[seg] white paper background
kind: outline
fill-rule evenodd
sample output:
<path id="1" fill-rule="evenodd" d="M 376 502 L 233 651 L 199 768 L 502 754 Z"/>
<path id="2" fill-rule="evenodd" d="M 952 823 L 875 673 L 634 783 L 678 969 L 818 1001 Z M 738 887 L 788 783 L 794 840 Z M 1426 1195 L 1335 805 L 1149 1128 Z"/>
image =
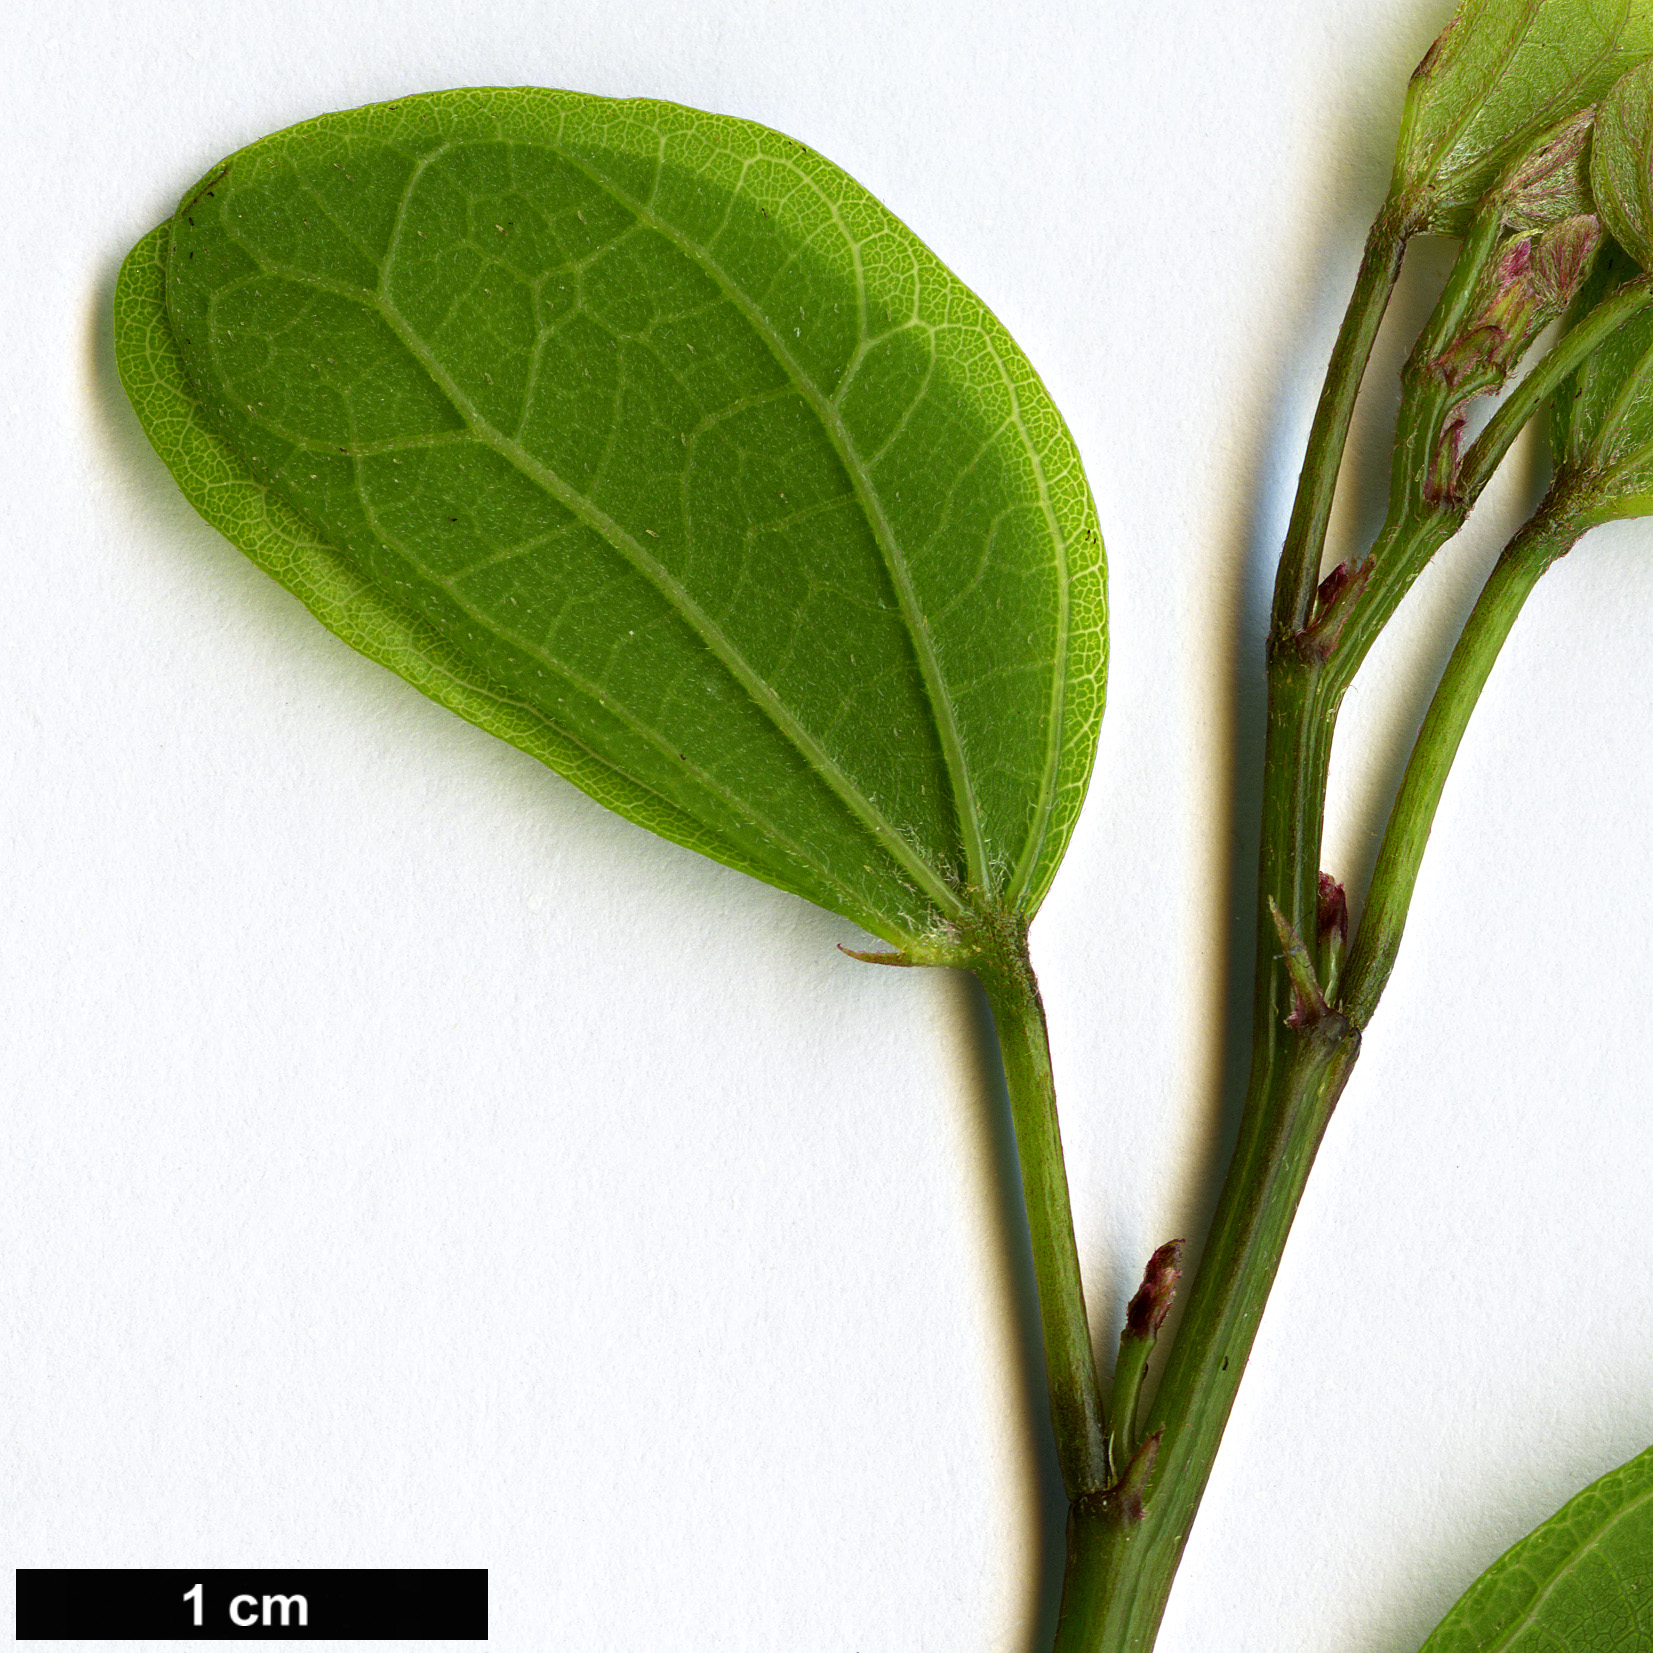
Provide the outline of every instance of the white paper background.
<path id="1" fill-rule="evenodd" d="M 966 978 L 853 964 L 844 923 L 639 832 L 348 651 L 190 512 L 143 441 L 112 371 L 108 305 L 120 256 L 219 155 L 311 114 L 435 86 L 524 82 L 671 99 L 770 123 L 821 149 L 876 192 L 997 310 L 1043 373 L 1085 453 L 1112 559 L 1113 670 L 1097 780 L 1037 930 L 1085 1273 L 1104 1357 L 1147 1252 L 1203 1225 L 1231 1124 L 1237 915 L 1249 910 L 1265 598 L 1319 378 L 1388 163 L 1404 79 L 1446 16 L 1446 0 L 774 4 L 774 0 L 181 3 L 168 7 L 13 0 L 4 75 L 4 588 L 0 1078 L 5 1100 L 0 1561 L 23 1566 L 489 1566 L 497 1645 L 594 1653 L 1040 1653 L 1059 1576 L 1060 1515 L 1029 1352 L 1030 1294 L 983 1011 Z M 1168 1614 L 1160 1648 L 1408 1653 L 1482 1567 L 1583 1484 L 1653 1441 L 1653 1230 L 1648 827 L 1653 808 L 1653 524 L 1597 533 L 1539 588 L 1488 688 L 1446 794 L 1398 969 L 1320 1158 Z M 1364 879 L 1411 726 L 1527 480 L 1518 475 L 1424 584 L 1347 710 L 1327 858 L 1334 873 Z M 1339 533 L 1370 529 L 1384 483 L 1378 459 L 1357 469 Z M 1422 246 L 1398 308 L 1417 327 L 1444 256 Z M 1379 434 L 1403 340 L 1395 333 L 1366 420 Z"/>

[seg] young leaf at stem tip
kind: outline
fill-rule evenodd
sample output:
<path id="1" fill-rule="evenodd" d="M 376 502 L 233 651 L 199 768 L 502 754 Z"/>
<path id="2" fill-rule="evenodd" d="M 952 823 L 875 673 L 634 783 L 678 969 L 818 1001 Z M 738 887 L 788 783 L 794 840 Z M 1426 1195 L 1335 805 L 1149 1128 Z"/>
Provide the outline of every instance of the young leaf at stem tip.
<path id="1" fill-rule="evenodd" d="M 982 926 L 1025 924 L 1042 899 L 1073 827 L 1094 754 L 1105 670 L 1104 561 L 1093 506 L 1072 439 L 1032 368 L 996 319 L 902 224 L 844 173 L 794 140 L 749 123 L 663 104 L 530 89 L 433 93 L 306 122 L 235 153 L 187 193 L 171 223 L 133 252 L 117 290 L 119 368 L 147 433 L 196 507 L 341 635 L 470 719 L 526 749 L 635 822 L 837 911 L 923 962 L 967 962 Z"/>
<path id="2" fill-rule="evenodd" d="M 1453 395 L 1425 478 L 1424 497 L 1429 500 L 1459 499 L 1461 492 L 1461 445 L 1471 401 L 1500 389 L 1542 331 L 1562 315 L 1586 281 L 1604 239 L 1599 220 L 1587 213 L 1560 220 L 1546 229 L 1510 236 L 1498 249 L 1482 273 L 1461 332 L 1432 363 L 1432 370 Z"/>
<path id="3" fill-rule="evenodd" d="M 1557 511 L 1581 531 L 1605 521 L 1653 514 L 1653 314 L 1644 308 L 1621 324 L 1585 359 L 1556 394 L 1550 429 L 1558 480 L 1552 492 Z M 1592 146 L 1591 179 L 1603 218 L 1616 240 L 1581 291 L 1572 318 L 1574 326 L 1615 293 L 1628 295 L 1637 283 L 1645 287 L 1653 261 L 1653 64 L 1652 60 L 1626 73 L 1602 102 Z"/>
<path id="4" fill-rule="evenodd" d="M 1627 69 L 1653 54 L 1653 4 L 1639 0 L 1465 0 L 1415 71 L 1407 92 L 1391 194 L 1423 230 L 1452 235 L 1466 234 L 1478 204 L 1511 160 L 1529 149 L 1538 133 L 1598 101 Z"/>
<path id="5" fill-rule="evenodd" d="M 1582 214 L 1564 219 L 1543 230 L 1513 236 L 1501 246 L 1485 272 L 1471 304 L 1471 317 L 1454 343 L 1436 359 L 1435 368 L 1450 389 L 1457 390 L 1471 382 L 1499 388 L 1544 327 L 1560 315 L 1582 285 L 1603 238 L 1599 221 L 1592 215 Z"/>
<path id="6" fill-rule="evenodd" d="M 1578 111 L 1547 132 L 1530 151 L 1514 163 L 1499 183 L 1496 194 L 1503 224 L 1518 231 L 1542 230 L 1567 218 L 1594 213 L 1595 201 L 1590 182 L 1591 143 L 1597 109 L 1592 105 Z"/>

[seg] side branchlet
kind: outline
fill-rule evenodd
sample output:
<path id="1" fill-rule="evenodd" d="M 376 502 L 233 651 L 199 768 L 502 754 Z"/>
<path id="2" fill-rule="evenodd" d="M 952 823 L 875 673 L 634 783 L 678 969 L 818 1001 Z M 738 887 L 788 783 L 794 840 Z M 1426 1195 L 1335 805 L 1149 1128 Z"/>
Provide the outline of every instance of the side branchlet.
<path id="1" fill-rule="evenodd" d="M 1181 1264 L 1185 1241 L 1174 1240 L 1159 1247 L 1150 1258 L 1141 1284 L 1128 1305 L 1115 1368 L 1110 1420 L 1109 1453 L 1110 1474 L 1123 1478 L 1141 1444 L 1138 1434 L 1138 1420 L 1144 1380 L 1153 1350 L 1170 1309 L 1182 1271 Z"/>

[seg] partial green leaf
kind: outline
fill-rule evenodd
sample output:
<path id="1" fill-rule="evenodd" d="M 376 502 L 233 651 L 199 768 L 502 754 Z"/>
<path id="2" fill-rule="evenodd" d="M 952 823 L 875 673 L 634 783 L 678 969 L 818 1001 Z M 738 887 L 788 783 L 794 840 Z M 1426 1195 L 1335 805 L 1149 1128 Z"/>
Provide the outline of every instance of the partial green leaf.
<path id="1" fill-rule="evenodd" d="M 1614 331 L 1589 357 L 1557 395 L 1553 425 L 1563 444 L 1559 481 L 1565 483 L 1568 507 L 1582 528 L 1612 520 L 1653 514 L 1653 310 L 1643 310 Z M 1630 266 L 1622 253 L 1619 273 Z"/>
<path id="2" fill-rule="evenodd" d="M 1621 78 L 1607 95 L 1598 113 L 1591 157 L 1591 182 L 1600 215 L 1615 238 L 1643 269 L 1653 269 L 1653 62 L 1642 64 Z"/>
<path id="3" fill-rule="evenodd" d="M 1653 1448 L 1588 1487 L 1491 1566 L 1454 1607 L 1424 1645 L 1421 1653 L 1644 1653 L 1653 1646 Z"/>
<path id="4" fill-rule="evenodd" d="M 1647 0 L 1464 0 L 1413 75 L 1407 94 L 1391 195 L 1419 213 L 1423 228 L 1440 233 L 1465 234 L 1477 204 L 1512 160 L 1526 152 L 1544 130 L 1599 101 L 1627 69 L 1653 55 L 1653 5 Z"/>
<path id="5" fill-rule="evenodd" d="M 1035 911 L 1071 833 L 1094 754 L 1105 670 L 1104 562 L 1092 503 L 1071 437 L 1032 368 L 996 319 L 903 225 L 844 173 L 798 143 L 753 124 L 666 105 L 520 88 L 433 94 L 310 121 L 231 155 L 127 261 L 117 296 L 120 371 L 151 439 L 196 507 L 349 642 L 642 825 L 842 913 L 917 957 L 952 957 L 973 923 Z"/>
<path id="6" fill-rule="evenodd" d="M 1639 275 L 1639 266 L 1615 241 L 1607 241 L 1570 306 L 1564 324 L 1568 333 L 1592 313 L 1608 296 Z M 1550 429 L 1551 459 L 1556 470 L 1577 461 L 1582 446 L 1583 424 L 1575 418 L 1575 412 L 1583 411 L 1586 418 L 1599 418 L 1599 407 L 1594 414 L 1578 408 L 1580 394 L 1590 375 L 1591 363 L 1587 361 L 1582 368 L 1571 374 L 1554 395 L 1551 408 Z"/>

